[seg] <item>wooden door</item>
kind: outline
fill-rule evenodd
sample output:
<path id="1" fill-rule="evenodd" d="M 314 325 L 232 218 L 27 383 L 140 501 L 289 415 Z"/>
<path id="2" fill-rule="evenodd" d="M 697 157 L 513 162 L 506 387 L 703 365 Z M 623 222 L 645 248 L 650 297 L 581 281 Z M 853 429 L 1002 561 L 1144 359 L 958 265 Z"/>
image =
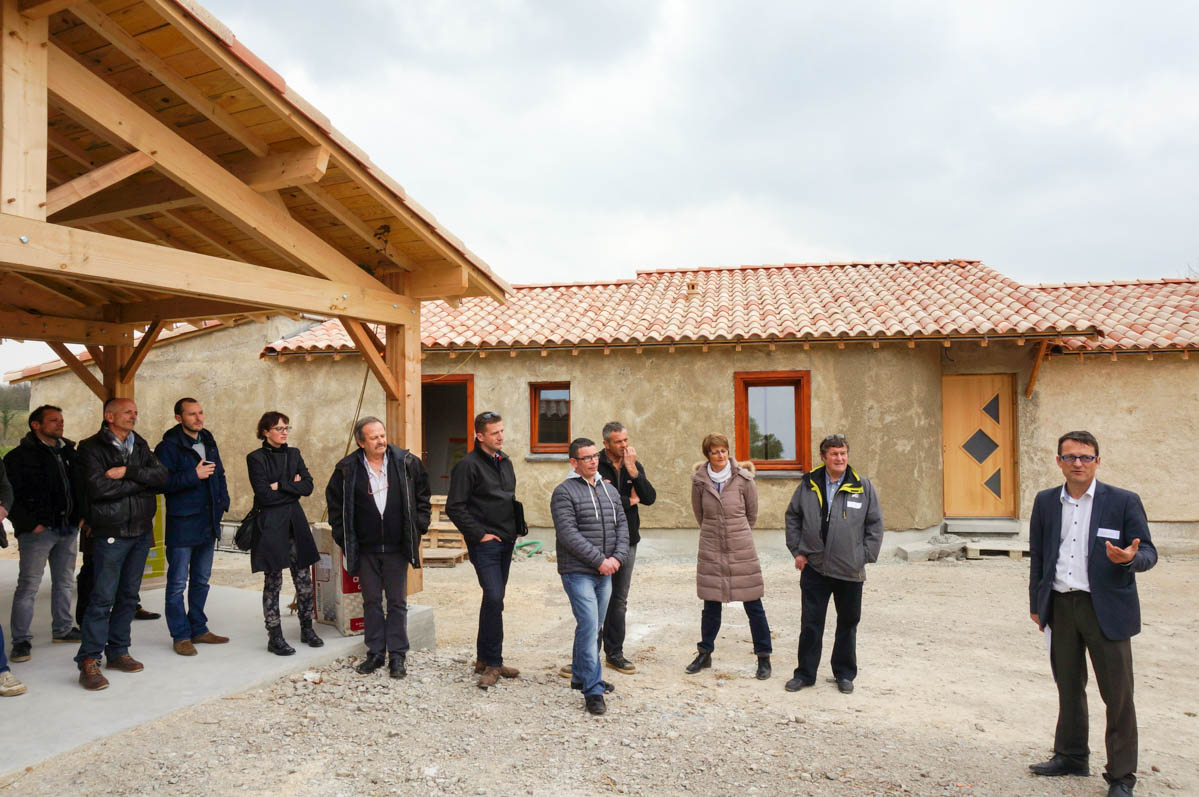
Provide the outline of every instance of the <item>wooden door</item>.
<path id="1" fill-rule="evenodd" d="M 943 466 L 944 514 L 948 517 L 1015 517 L 1017 512 L 1017 482 L 1015 469 L 1014 376 L 1010 374 L 983 374 L 977 375 L 943 376 L 942 388 L 943 410 Z"/>

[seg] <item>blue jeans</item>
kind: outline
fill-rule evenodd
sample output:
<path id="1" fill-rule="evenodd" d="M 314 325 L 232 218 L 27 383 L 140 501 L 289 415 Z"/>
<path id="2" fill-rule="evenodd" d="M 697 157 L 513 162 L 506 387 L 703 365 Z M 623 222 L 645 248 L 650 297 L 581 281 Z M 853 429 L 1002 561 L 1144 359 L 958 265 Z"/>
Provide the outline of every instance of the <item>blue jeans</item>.
<path id="1" fill-rule="evenodd" d="M 611 594 L 611 576 L 587 573 L 565 573 L 560 576 L 571 605 L 576 621 L 572 660 L 572 680 L 581 682 L 583 694 L 587 696 L 602 695 L 604 691 L 601 674 L 599 632 L 602 619 L 606 614 Z"/>
<path id="2" fill-rule="evenodd" d="M 213 563 L 215 540 L 210 540 L 197 546 L 166 547 L 167 572 L 165 594 L 165 611 L 166 621 L 173 641 L 178 642 L 192 639 L 208 632 L 207 620 L 204 609 L 209 589 L 209 581 Z M 184 592 L 186 588 L 187 594 L 186 611 L 184 604 Z"/>
<path id="3" fill-rule="evenodd" d="M 755 655 L 771 655 L 772 647 L 769 626 L 761 599 L 742 602 L 748 618 Z M 701 616 L 701 639 L 697 647 L 710 653 L 714 650 L 715 640 L 721 626 L 722 602 L 705 600 Z"/>
<path id="4" fill-rule="evenodd" d="M 93 552 L 94 584 L 88 607 L 81 626 L 82 642 L 75 658 L 77 664 L 88 658 L 99 659 L 102 652 L 110 661 L 127 653 L 131 641 L 130 628 L 137 605 L 139 592 L 148 552 L 154 536 L 151 531 L 134 538 L 99 537 L 95 539 Z"/>
<path id="5" fill-rule="evenodd" d="M 503 663 L 503 604 L 515 544 L 501 541 L 489 541 L 468 546 L 469 558 L 476 571 L 477 578 L 483 593 L 480 609 L 477 642 L 477 658 L 487 666 L 500 667 Z"/>
<path id="6" fill-rule="evenodd" d="M 2 625 L 0 627 L 0 673 L 2 673 L 9 670 L 8 660 L 5 651 L 5 643 Z"/>
<path id="7" fill-rule="evenodd" d="M 19 573 L 12 606 L 10 632 L 14 642 L 30 642 L 33 638 L 31 627 L 36 596 L 48 561 L 50 566 L 51 582 L 52 635 L 59 638 L 68 634 L 74 626 L 71 607 L 74 596 L 74 571 L 77 553 L 78 533 L 77 529 L 65 523 L 57 527 L 49 527 L 40 532 L 28 532 L 17 537 L 19 552 Z"/>

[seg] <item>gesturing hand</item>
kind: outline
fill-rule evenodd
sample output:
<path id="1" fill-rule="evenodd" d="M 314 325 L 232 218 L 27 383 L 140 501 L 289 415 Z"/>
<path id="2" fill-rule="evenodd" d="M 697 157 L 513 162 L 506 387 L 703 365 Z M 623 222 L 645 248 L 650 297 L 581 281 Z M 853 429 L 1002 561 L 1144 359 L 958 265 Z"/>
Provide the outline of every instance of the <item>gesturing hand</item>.
<path id="1" fill-rule="evenodd" d="M 1140 545 L 1140 538 L 1134 538 L 1130 546 L 1124 549 L 1114 545 L 1109 541 L 1105 543 L 1106 553 L 1110 561 L 1117 564 L 1125 564 L 1131 562 L 1134 558 Z"/>

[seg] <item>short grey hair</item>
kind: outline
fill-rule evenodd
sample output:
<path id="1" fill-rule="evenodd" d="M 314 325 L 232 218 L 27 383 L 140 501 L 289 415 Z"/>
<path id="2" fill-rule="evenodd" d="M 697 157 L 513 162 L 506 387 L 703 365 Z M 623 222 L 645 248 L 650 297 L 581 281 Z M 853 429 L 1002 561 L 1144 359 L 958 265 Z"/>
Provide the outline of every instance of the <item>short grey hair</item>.
<path id="1" fill-rule="evenodd" d="M 383 425 L 386 431 L 386 426 L 382 420 L 374 416 L 366 416 L 357 421 L 354 427 L 354 434 L 355 438 L 359 443 L 364 442 L 365 438 L 364 430 L 366 426 L 376 423 Z"/>
<path id="2" fill-rule="evenodd" d="M 626 431 L 626 427 L 619 421 L 611 421 L 604 425 L 602 432 L 602 438 L 606 443 L 612 434 L 623 431 Z"/>

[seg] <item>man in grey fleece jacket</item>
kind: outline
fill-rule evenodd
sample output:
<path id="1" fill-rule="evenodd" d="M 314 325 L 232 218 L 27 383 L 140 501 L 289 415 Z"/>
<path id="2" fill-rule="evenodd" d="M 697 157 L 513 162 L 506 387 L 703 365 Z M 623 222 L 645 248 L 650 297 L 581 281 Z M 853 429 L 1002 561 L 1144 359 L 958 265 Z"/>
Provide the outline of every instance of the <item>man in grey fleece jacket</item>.
<path id="1" fill-rule="evenodd" d="M 572 662 L 572 677 L 581 684 L 587 711 L 599 715 L 607 711 L 604 701 L 605 685 L 601 678 L 598 634 L 611 594 L 611 577 L 624 563 L 628 554 L 629 541 L 627 521 L 617 488 L 598 476 L 598 452 L 594 441 L 577 437 L 569 446 L 572 473 L 554 489 L 551 499 L 551 511 L 556 533 L 557 567 L 576 620 Z"/>
<path id="2" fill-rule="evenodd" d="M 798 647 L 798 667 L 784 688 L 792 693 L 815 683 L 829 598 L 835 601 L 837 620 L 831 667 L 840 692 L 852 693 L 857 672 L 856 649 L 856 630 L 860 617 L 865 564 L 877 561 L 883 538 L 881 507 L 871 482 L 848 465 L 848 442 L 843 435 L 830 435 L 821 442 L 820 453 L 824 465 L 805 475 L 793 495 L 785 515 L 786 545 L 795 559 L 795 568 L 801 571 L 801 631 Z"/>

